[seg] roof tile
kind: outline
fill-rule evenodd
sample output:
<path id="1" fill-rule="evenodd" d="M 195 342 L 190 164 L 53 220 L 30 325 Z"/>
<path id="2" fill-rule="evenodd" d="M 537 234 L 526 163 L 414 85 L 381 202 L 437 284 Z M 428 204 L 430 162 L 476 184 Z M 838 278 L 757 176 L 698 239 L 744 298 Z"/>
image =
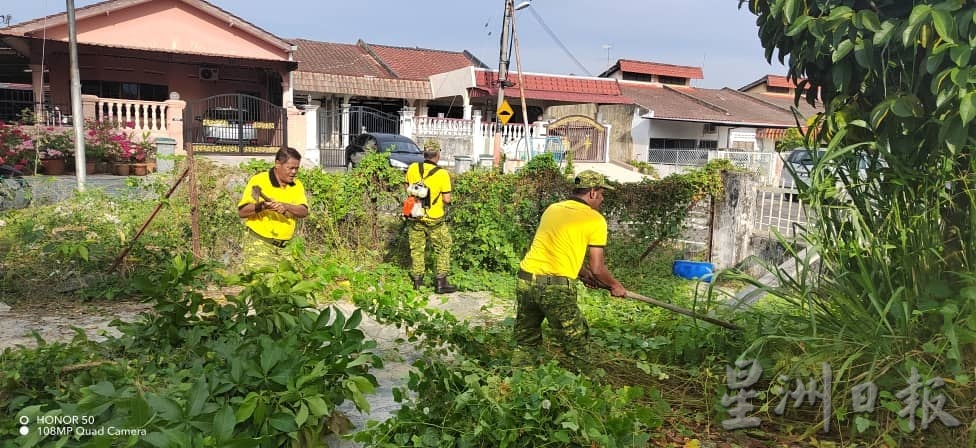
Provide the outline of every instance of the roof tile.
<path id="1" fill-rule="evenodd" d="M 685 66 L 651 62 L 627 60 L 618 60 L 620 71 L 653 75 L 659 75 L 693 79 L 703 79 L 703 73 L 701 67 Z"/>

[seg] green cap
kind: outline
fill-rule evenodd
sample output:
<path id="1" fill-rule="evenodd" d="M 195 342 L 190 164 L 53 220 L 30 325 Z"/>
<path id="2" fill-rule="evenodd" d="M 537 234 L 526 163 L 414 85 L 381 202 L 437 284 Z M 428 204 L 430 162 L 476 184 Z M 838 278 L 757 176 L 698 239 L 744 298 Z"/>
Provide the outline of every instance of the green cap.
<path id="1" fill-rule="evenodd" d="M 441 146 L 438 140 L 429 139 L 424 141 L 423 146 L 423 150 L 427 152 L 437 152 L 441 151 Z"/>
<path id="2" fill-rule="evenodd" d="M 595 188 L 597 187 L 609 190 L 614 190 L 614 188 L 608 184 L 606 177 L 604 175 L 592 170 L 585 170 L 579 173 L 578 173 L 574 180 L 575 188 Z"/>

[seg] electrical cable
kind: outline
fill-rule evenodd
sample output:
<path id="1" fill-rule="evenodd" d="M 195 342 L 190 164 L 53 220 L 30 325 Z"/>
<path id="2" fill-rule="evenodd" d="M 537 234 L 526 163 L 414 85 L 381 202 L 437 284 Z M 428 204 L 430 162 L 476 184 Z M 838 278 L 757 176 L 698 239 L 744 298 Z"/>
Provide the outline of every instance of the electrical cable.
<path id="1" fill-rule="evenodd" d="M 586 75 L 593 76 L 592 74 L 572 53 L 555 34 L 538 13 L 534 7 L 529 7 L 528 9 L 546 32 L 559 46 L 576 64 Z"/>

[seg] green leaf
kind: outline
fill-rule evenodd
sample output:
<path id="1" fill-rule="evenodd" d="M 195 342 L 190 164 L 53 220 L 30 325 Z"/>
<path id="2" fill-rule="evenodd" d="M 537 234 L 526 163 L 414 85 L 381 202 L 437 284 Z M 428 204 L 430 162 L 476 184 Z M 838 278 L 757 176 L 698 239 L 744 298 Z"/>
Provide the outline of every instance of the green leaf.
<path id="1" fill-rule="evenodd" d="M 786 31 L 785 35 L 790 37 L 795 36 L 800 33 L 806 30 L 808 26 L 812 19 L 810 16 L 805 15 L 800 17 L 792 23 Z"/>
<path id="2" fill-rule="evenodd" d="M 188 412 L 188 416 L 194 417 L 200 414 L 209 397 L 209 390 L 205 379 L 195 382 L 189 393 Z"/>
<path id="3" fill-rule="evenodd" d="M 285 413 L 276 413 L 269 418 L 269 423 L 271 427 L 279 431 L 288 433 L 295 432 L 298 428 L 295 419 L 292 415 Z"/>
<path id="4" fill-rule="evenodd" d="M 304 425 L 307 421 L 309 416 L 309 411 L 308 406 L 304 403 L 300 403 L 298 411 L 295 417 L 295 422 L 299 427 Z"/>
<path id="5" fill-rule="evenodd" d="M 897 116 L 904 118 L 918 116 L 917 112 L 921 109 L 921 104 L 917 97 L 913 95 L 904 95 L 897 98 L 892 104 L 891 111 Z"/>
<path id="6" fill-rule="evenodd" d="M 976 116 L 976 92 L 970 92 L 964 95 L 960 103 L 960 116 L 963 126 L 968 125 Z"/>
<path id="7" fill-rule="evenodd" d="M 863 28 L 871 31 L 876 33 L 882 29 L 881 24 L 877 15 L 874 11 L 868 10 L 862 10 L 857 13 L 860 17 Z"/>
<path id="8" fill-rule="evenodd" d="M 310 411 L 313 416 L 320 417 L 330 415 L 332 411 L 331 407 L 327 404 L 323 398 L 317 396 L 315 397 L 309 397 L 304 400 L 308 405 Z"/>
<path id="9" fill-rule="evenodd" d="M 968 64 L 972 54 L 972 47 L 965 45 L 955 45 L 950 48 L 950 57 L 953 62 L 959 67 L 967 67 L 971 64 Z"/>
<path id="10" fill-rule="evenodd" d="M 233 431 L 237 421 L 235 415 L 233 408 L 229 405 L 225 404 L 214 416 L 213 425 L 213 433 L 218 441 L 224 441 L 229 439 L 233 435 Z"/>
<path id="11" fill-rule="evenodd" d="M 182 418 L 182 410 L 179 404 L 171 399 L 150 394 L 146 396 L 146 400 L 150 406 L 163 420 L 171 422 L 179 422 Z"/>
<path id="12" fill-rule="evenodd" d="M 936 32 L 945 42 L 955 43 L 956 33 L 956 24 L 949 12 L 937 9 L 933 9 L 931 13 Z"/>
<path id="13" fill-rule="evenodd" d="M 112 397 L 116 394 L 116 389 L 112 383 L 108 381 L 102 381 L 100 382 L 88 387 L 90 391 L 98 395 L 106 397 Z"/>
<path id="14" fill-rule="evenodd" d="M 862 433 L 871 427 L 873 423 L 871 419 L 864 417 L 858 414 L 855 418 L 855 425 L 857 429 L 858 433 Z"/>
<path id="15" fill-rule="evenodd" d="M 235 415 L 236 422 L 242 422 L 250 418 L 254 411 L 257 404 L 261 396 L 254 392 L 249 392 L 242 403 L 237 408 Z"/>
<path id="16" fill-rule="evenodd" d="M 87 246 L 82 245 L 78 247 L 78 252 L 80 257 L 85 261 L 89 261 L 89 251 L 87 247 Z"/>
<path id="17" fill-rule="evenodd" d="M 854 43 L 850 40 L 843 40 L 837 47 L 834 51 L 832 55 L 832 62 L 836 63 L 841 60 L 845 57 L 852 51 L 854 47 Z"/>
<path id="18" fill-rule="evenodd" d="M 358 327 L 362 321 L 362 312 L 361 308 L 357 308 L 350 316 L 344 327 L 346 329 L 354 329 Z"/>

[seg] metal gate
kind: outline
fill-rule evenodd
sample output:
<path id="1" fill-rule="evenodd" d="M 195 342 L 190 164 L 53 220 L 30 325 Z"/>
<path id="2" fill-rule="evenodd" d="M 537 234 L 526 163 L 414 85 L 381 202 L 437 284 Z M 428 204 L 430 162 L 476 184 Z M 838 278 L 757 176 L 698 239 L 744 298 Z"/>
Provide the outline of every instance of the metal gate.
<path id="1" fill-rule="evenodd" d="M 604 162 L 606 158 L 606 128 L 591 118 L 580 115 L 573 115 L 558 119 L 547 127 L 547 135 L 560 138 L 563 149 L 572 151 L 574 161 L 587 162 Z"/>
<path id="2" fill-rule="evenodd" d="M 273 104 L 260 98 L 244 94 L 222 94 L 187 103 L 184 113 L 184 142 L 193 145 L 193 151 L 198 154 L 218 154 L 233 155 L 256 154 L 274 154 L 281 148 L 287 146 L 287 112 L 285 108 Z"/>
<path id="3" fill-rule="evenodd" d="M 318 118 L 320 159 L 323 167 L 346 166 L 346 160 L 345 149 L 353 137 L 362 133 L 370 132 L 398 134 L 400 125 L 399 115 L 386 113 L 380 110 L 364 106 L 351 106 L 348 111 L 348 115 L 343 114 L 343 110 L 339 108 L 328 110 L 320 109 Z M 343 124 L 344 115 L 348 121 Z"/>

